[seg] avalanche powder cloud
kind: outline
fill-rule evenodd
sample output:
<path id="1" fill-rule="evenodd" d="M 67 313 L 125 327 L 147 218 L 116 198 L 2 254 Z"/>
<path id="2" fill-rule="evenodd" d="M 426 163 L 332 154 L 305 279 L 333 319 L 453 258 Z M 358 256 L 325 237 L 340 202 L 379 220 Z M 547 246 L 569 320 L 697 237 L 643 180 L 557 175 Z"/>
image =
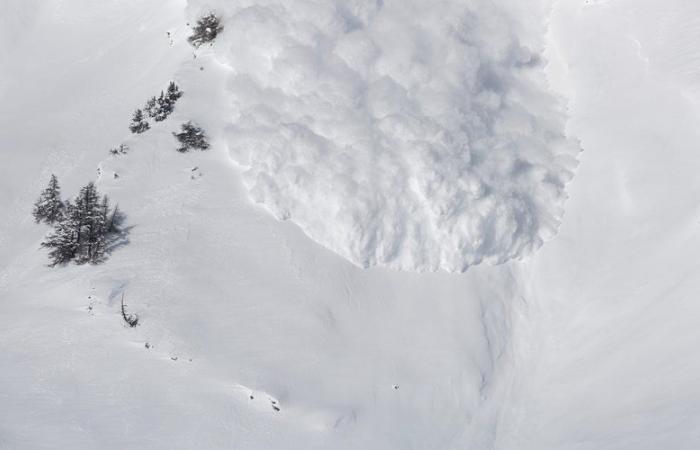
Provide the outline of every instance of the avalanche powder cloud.
<path id="1" fill-rule="evenodd" d="M 293 220 L 312 238 L 360 266 L 386 266 L 397 269 L 462 271 L 479 262 L 499 263 L 531 252 L 553 235 L 564 211 L 565 183 L 571 179 L 578 146 L 564 135 L 565 118 L 561 101 L 548 90 L 537 40 L 524 44 L 524 30 L 540 32 L 541 18 L 531 24 L 516 23 L 503 1 L 361 0 L 241 0 L 221 3 L 214 9 L 224 17 L 225 32 L 214 48 L 218 59 L 232 69 L 227 87 L 231 110 L 225 136 L 232 159 L 244 167 L 244 182 L 252 199 L 268 207 L 278 218 Z M 194 17 L 213 4 L 191 2 L 190 8 Z"/>

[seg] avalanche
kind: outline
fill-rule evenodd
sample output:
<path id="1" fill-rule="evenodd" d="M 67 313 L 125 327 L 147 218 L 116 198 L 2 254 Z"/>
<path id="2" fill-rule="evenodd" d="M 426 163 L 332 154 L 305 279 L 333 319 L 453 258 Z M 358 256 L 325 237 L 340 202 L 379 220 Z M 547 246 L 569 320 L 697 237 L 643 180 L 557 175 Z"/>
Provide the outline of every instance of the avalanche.
<path id="1" fill-rule="evenodd" d="M 541 41 L 518 36 L 516 29 L 539 30 L 542 17 L 515 16 L 503 2 L 477 1 L 371 1 L 264 1 L 222 2 L 218 5 L 228 27 L 213 50 L 218 61 L 231 69 L 225 87 L 230 105 L 225 137 L 232 159 L 245 168 L 243 178 L 252 200 L 264 204 L 277 218 L 295 221 L 309 236 L 360 266 L 386 266 L 397 269 L 462 271 L 479 262 L 501 263 L 527 254 L 554 235 L 562 216 L 566 184 L 571 178 L 579 146 L 565 136 L 562 100 L 553 95 L 545 82 Z"/>

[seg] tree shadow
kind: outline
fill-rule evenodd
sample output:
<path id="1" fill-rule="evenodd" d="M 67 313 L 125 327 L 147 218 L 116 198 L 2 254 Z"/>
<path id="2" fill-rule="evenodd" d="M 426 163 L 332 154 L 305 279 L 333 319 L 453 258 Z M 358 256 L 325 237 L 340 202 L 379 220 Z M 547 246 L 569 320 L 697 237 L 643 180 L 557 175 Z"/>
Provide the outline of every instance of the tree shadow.
<path id="1" fill-rule="evenodd" d="M 125 225 L 127 218 L 126 214 L 117 208 L 114 213 L 111 221 L 109 234 L 106 237 L 104 255 L 99 262 L 100 263 L 104 262 L 113 252 L 120 248 L 129 244 L 130 242 L 129 236 L 131 231 L 135 226 L 133 225 L 127 226 Z"/>
<path id="2" fill-rule="evenodd" d="M 112 233 L 108 239 L 107 243 L 105 247 L 105 255 L 109 255 L 119 248 L 128 245 L 130 242 L 129 237 L 130 231 L 136 226 L 132 225 L 119 229 L 119 231 Z"/>

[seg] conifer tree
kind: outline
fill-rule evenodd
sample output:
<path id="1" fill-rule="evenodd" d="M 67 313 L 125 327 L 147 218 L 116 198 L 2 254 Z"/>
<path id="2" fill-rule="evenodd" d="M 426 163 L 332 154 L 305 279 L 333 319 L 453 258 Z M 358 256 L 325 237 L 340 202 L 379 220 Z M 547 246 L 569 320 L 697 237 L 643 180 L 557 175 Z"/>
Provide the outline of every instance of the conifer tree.
<path id="1" fill-rule="evenodd" d="M 104 218 L 102 211 L 101 199 L 93 182 L 90 182 L 80 190 L 79 194 L 75 201 L 76 213 L 76 219 L 78 226 L 78 239 L 79 245 L 76 256 L 76 261 L 80 263 L 97 261 L 96 256 L 97 249 L 99 245 L 100 236 L 103 231 Z"/>
<path id="2" fill-rule="evenodd" d="M 60 196 L 60 187 L 56 176 L 52 174 L 48 186 L 40 195 L 34 205 L 33 213 L 36 223 L 42 222 L 43 221 L 49 224 L 52 224 L 58 220 L 64 206 Z"/>
<path id="3" fill-rule="evenodd" d="M 144 132 L 150 128 L 150 126 L 146 120 L 141 109 L 137 109 L 134 113 L 133 118 L 132 116 L 132 121 L 129 127 L 130 131 L 135 134 L 139 134 Z"/>
<path id="4" fill-rule="evenodd" d="M 191 149 L 205 150 L 209 148 L 209 144 L 206 135 L 202 129 L 191 122 L 187 122 L 181 126 L 183 132 L 173 134 L 181 144 L 181 146 L 177 148 L 177 151 L 183 153 L 188 151 Z"/>
<path id="5" fill-rule="evenodd" d="M 158 109 L 157 101 L 155 96 L 154 96 L 146 100 L 146 104 L 144 105 L 143 110 L 146 114 L 148 117 L 153 118 L 156 116 L 156 112 Z"/>
<path id="6" fill-rule="evenodd" d="M 212 42 L 223 29 L 219 18 L 213 13 L 211 13 L 198 19 L 196 25 L 193 29 L 193 35 L 188 38 L 188 42 L 196 48 L 205 43 Z"/>
<path id="7" fill-rule="evenodd" d="M 110 149 L 109 153 L 114 156 L 124 155 L 128 153 L 129 149 L 127 145 L 122 143 L 117 147 Z"/>
<path id="8" fill-rule="evenodd" d="M 51 266 L 67 263 L 75 257 L 79 246 L 79 240 L 78 233 L 79 227 L 76 219 L 77 217 L 75 207 L 70 201 L 66 201 L 60 217 L 56 222 L 53 232 L 48 235 L 41 246 L 49 249 L 49 257 Z"/>
<path id="9" fill-rule="evenodd" d="M 171 81 L 165 93 L 162 90 L 158 98 L 153 97 L 146 103 L 146 108 L 148 115 L 158 122 L 165 120 L 174 110 L 175 104 L 179 98 L 184 94 L 175 83 Z"/>
<path id="10" fill-rule="evenodd" d="M 153 96 L 149 99 L 148 99 L 144 107 L 144 110 L 147 116 L 151 118 L 155 118 L 156 117 L 157 109 L 157 100 L 155 96 Z"/>
<path id="11" fill-rule="evenodd" d="M 179 88 L 175 82 L 171 81 L 168 86 L 166 93 L 166 95 L 171 105 L 174 105 L 177 100 L 183 95 L 183 93 Z"/>
<path id="12" fill-rule="evenodd" d="M 168 116 L 172 110 L 172 108 L 168 99 L 162 90 L 157 100 L 156 112 L 154 117 L 155 121 L 159 122 L 165 120 Z"/>

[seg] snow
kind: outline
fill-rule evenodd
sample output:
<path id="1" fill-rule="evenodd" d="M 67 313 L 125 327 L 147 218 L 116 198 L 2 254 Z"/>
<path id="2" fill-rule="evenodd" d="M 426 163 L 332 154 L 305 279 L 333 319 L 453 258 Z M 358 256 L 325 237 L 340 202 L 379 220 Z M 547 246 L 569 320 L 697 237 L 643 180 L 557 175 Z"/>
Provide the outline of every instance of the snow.
<path id="1" fill-rule="evenodd" d="M 231 104 L 225 137 L 232 159 L 245 168 L 243 180 L 253 201 L 262 203 L 280 219 L 291 219 L 315 240 L 362 267 L 379 265 L 405 270 L 435 270 L 462 271 L 479 262 L 501 263 L 528 254 L 554 235 L 562 215 L 566 183 L 571 179 L 578 145 L 564 135 L 563 101 L 552 95 L 545 82 L 539 42 L 522 43 L 511 29 L 541 27 L 541 22 L 519 24 L 506 8 L 486 1 L 435 1 L 387 2 L 275 1 L 223 2 L 219 9 L 227 25 L 214 50 L 218 61 L 232 69 L 225 87 Z"/>
<path id="2" fill-rule="evenodd" d="M 539 184 L 499 174 L 495 166 L 469 167 L 500 189 L 512 189 L 536 203 L 526 212 L 539 226 L 515 237 L 503 233 L 498 245 L 452 260 L 433 248 L 411 255 L 436 235 L 395 243 L 396 254 L 350 242 L 380 229 L 389 210 L 404 212 L 403 178 L 396 178 L 396 193 L 376 178 L 377 205 L 361 205 L 356 194 L 342 199 L 328 187 L 326 198 L 286 177 L 287 158 L 268 176 L 284 192 L 257 205 L 252 151 L 246 164 L 231 126 L 243 127 L 236 111 L 257 106 L 234 82 L 244 64 L 231 56 L 238 35 L 256 49 L 304 32 L 335 42 L 343 25 L 328 2 L 271 3 L 263 13 L 251 7 L 247 14 L 277 19 L 288 28 L 277 30 L 264 23 L 240 31 L 230 27 L 241 5 L 260 5 L 264 2 L 225 3 L 225 32 L 213 47 L 201 47 L 194 59 L 185 24 L 217 4 L 170 0 L 151 5 L 135 0 L 8 1 L 0 22 L 2 33 L 0 75 L 0 411 L 0 448 L 148 449 L 236 448 L 327 449 L 694 449 L 700 438 L 700 365 L 694 356 L 699 338 L 698 279 L 698 109 L 697 42 L 699 7 L 690 0 L 559 1 L 555 4 L 493 2 L 493 6 L 440 2 L 436 10 L 422 11 L 426 24 L 449 23 L 471 7 L 481 29 L 468 45 L 511 82 L 498 95 L 531 95 L 522 117 L 531 114 L 535 132 L 552 132 L 541 163 L 567 182 L 577 156 L 574 180 L 548 197 Z M 31 206 L 54 172 L 67 196 L 91 180 L 127 214 L 128 244 L 117 249 L 104 264 L 50 268 L 39 244 L 49 228 L 32 223 Z M 170 117 L 139 136 L 127 130 L 132 111 L 172 80 L 185 92 Z M 295 101 L 291 90 L 273 108 L 292 123 L 267 131 L 283 139 L 307 107 L 308 124 L 330 119 L 327 131 L 348 132 L 341 115 L 301 102 L 283 111 L 283 104 Z M 347 159 L 355 168 L 315 160 L 306 182 L 335 183 L 336 172 L 373 179 L 359 149 Z M 408 35 L 421 22 L 398 19 L 423 3 L 411 2 L 389 15 L 365 10 L 364 37 L 379 40 L 379 20 Z M 172 133 L 189 119 L 206 129 L 213 147 L 205 152 L 178 153 Z M 515 70 L 497 49 L 516 41 L 543 62 Z M 357 228 L 341 232 L 349 223 L 319 212 L 344 205 L 360 214 Z M 407 112 L 454 133 L 450 117 L 438 118 L 408 106 Z M 122 293 L 129 312 L 140 316 L 137 328 L 126 327 L 119 313 Z M 417 161 L 386 146 L 381 153 L 418 171 Z M 448 36 L 433 28 L 424 30 L 425 46 L 437 41 L 449 49 Z M 459 169 L 432 161 L 432 167 L 450 185 Z M 329 67 L 290 61 L 288 68 L 314 68 L 320 76 L 330 77 Z M 317 235 L 307 223 L 318 210 L 328 231 Z M 267 211 L 284 200 L 291 220 L 281 221 Z M 448 105 L 471 107 L 474 91 L 465 99 L 447 97 Z M 480 264 L 455 274 L 480 257 L 489 262 L 516 257 L 500 265 Z M 355 15 L 369 2 L 337 2 Z M 536 252 L 519 252 L 543 237 L 552 238 Z M 364 130 L 398 140 L 394 131 L 368 126 Z M 353 79 L 360 91 L 372 84 L 369 74 Z M 502 158 L 530 158 L 517 145 Z M 107 153 L 122 142 L 130 146 L 126 156 Z M 511 208 L 503 190 L 488 200 Z M 417 228 L 430 214 L 404 219 Z M 449 52 L 425 52 L 439 63 Z M 313 85 L 319 96 L 331 94 L 330 87 Z M 407 75 L 384 63 L 398 81 Z M 272 84 L 278 71 L 259 72 Z M 467 236 L 455 220 L 454 236 Z M 414 49 L 408 40 L 392 50 Z M 570 118 L 564 131 L 563 102 Z M 510 143 L 522 142 L 523 135 L 515 132 Z M 268 147 L 265 159 L 282 150 Z M 469 220 L 484 220 L 469 209 Z M 565 160 L 550 158 L 562 150 Z"/>
<path id="3" fill-rule="evenodd" d="M 700 336 L 697 326 L 700 314 L 696 299 L 700 289 L 697 254 L 700 247 L 698 197 L 699 191 L 697 147 L 700 139 L 697 123 L 697 74 L 688 73 L 688 63 L 700 54 L 697 41 L 678 39 L 677 35 L 691 36 L 697 33 L 700 4 L 677 0 L 666 2 L 624 0 L 594 4 L 561 1 L 553 11 L 550 33 L 552 67 L 548 70 L 554 87 L 572 97 L 570 130 L 582 140 L 583 152 L 560 234 L 528 264 L 531 313 L 530 352 L 516 371 L 529 374 L 516 383 L 504 427 L 512 430 L 501 436 L 500 448 L 547 449 L 694 449 L 700 438 L 700 361 L 694 355 Z M 685 54 L 684 58 L 669 58 L 669 54 Z"/>

